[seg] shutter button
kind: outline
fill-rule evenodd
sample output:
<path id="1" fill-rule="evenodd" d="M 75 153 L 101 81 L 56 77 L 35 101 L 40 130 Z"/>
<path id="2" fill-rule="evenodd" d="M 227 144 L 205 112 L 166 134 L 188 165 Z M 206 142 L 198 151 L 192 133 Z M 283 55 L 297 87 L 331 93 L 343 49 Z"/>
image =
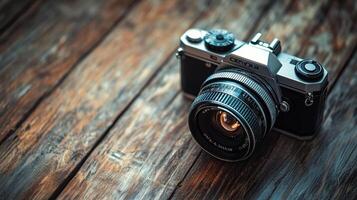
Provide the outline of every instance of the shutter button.
<path id="1" fill-rule="evenodd" d="M 186 32 L 186 37 L 189 42 L 194 43 L 198 43 L 202 41 L 202 34 L 200 30 L 195 29 L 191 29 Z"/>
<path id="2" fill-rule="evenodd" d="M 298 62 L 295 67 L 295 72 L 299 78 L 304 79 L 302 80 L 313 82 L 313 81 L 317 81 L 321 79 L 323 75 L 323 69 L 321 65 L 317 62 L 313 60 L 303 60 L 299 62 Z"/>
<path id="3" fill-rule="evenodd" d="M 304 66 L 307 71 L 312 72 L 316 70 L 316 66 L 313 64 L 307 63 L 309 64 L 307 64 Z"/>

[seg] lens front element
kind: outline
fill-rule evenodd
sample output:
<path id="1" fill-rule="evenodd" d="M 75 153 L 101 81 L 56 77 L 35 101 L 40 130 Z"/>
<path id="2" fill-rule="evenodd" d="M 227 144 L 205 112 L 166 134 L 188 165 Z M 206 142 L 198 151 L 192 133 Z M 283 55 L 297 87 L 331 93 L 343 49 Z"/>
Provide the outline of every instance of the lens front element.
<path id="1" fill-rule="evenodd" d="M 219 121 L 220 126 L 226 130 L 228 134 L 234 136 L 234 134 L 241 126 L 238 120 L 237 120 L 232 116 L 228 113 L 223 111 L 218 111 L 217 114 L 217 121 Z"/>

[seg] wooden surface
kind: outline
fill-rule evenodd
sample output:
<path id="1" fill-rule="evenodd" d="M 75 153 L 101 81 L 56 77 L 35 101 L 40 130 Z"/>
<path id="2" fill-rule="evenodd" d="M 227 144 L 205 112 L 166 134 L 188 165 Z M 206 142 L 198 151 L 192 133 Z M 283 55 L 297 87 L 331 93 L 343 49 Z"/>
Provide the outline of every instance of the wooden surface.
<path id="1" fill-rule="evenodd" d="M 78 0 L 69 1 L 3 1 L 0 6 L 0 199 L 46 199 L 50 198 L 69 199 L 184 199 L 357 199 L 357 71 L 356 34 L 357 4 L 354 0 L 342 1 L 323 0 L 319 1 L 251 1 L 245 0 L 237 1 L 181 0 L 113 1 Z M 302 142 L 272 132 L 267 137 L 264 144 L 248 161 L 237 163 L 226 163 L 215 159 L 208 155 L 193 141 L 187 126 L 187 114 L 191 102 L 183 97 L 179 84 L 179 65 L 174 55 L 180 35 L 189 27 L 210 28 L 225 28 L 233 31 L 238 39 L 246 40 L 259 30 L 268 41 L 276 37 L 281 39 L 284 51 L 301 57 L 316 58 L 328 68 L 330 84 L 322 131 L 314 140 Z"/>

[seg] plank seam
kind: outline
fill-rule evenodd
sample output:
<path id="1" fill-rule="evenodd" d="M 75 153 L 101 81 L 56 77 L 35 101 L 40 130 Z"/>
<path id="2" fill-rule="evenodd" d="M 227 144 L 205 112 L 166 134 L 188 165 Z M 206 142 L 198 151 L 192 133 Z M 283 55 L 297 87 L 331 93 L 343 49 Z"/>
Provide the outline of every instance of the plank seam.
<path id="1" fill-rule="evenodd" d="M 200 156 L 202 152 L 202 150 L 200 150 L 198 154 L 194 160 L 191 165 L 182 178 L 177 184 L 175 188 L 172 192 L 168 198 L 168 199 L 172 199 L 174 194 L 175 194 L 176 190 L 180 187 L 182 183 L 185 179 L 195 164 Z"/>
<path id="2" fill-rule="evenodd" d="M 336 70 L 336 75 L 335 80 L 334 80 L 330 83 L 329 84 L 328 92 L 328 97 L 334 87 L 336 83 L 339 79 L 339 78 L 343 73 L 346 69 L 350 62 L 352 62 L 353 59 L 352 59 L 355 54 L 357 50 L 356 39 L 354 42 L 355 44 L 351 51 L 350 56 L 349 54 L 343 63 L 343 65 Z"/>
<path id="3" fill-rule="evenodd" d="M 12 135 L 15 133 L 28 118 L 39 106 L 42 102 L 52 94 L 66 79 L 77 66 L 89 55 L 97 48 L 114 29 L 125 17 L 128 12 L 136 5 L 136 1 L 133 1 L 128 7 L 106 32 L 86 51 L 81 55 L 78 59 L 69 69 L 58 81 L 54 86 L 37 99 L 33 106 L 27 111 L 15 125 L 4 137 L 0 142 L 0 146 Z"/>
<path id="4" fill-rule="evenodd" d="M 57 188 L 52 194 L 49 199 L 57 199 L 57 198 L 71 181 L 75 176 L 83 165 L 94 151 L 104 140 L 109 134 L 111 130 L 117 123 L 120 119 L 126 112 L 147 87 L 154 79 L 157 75 L 169 61 L 172 57 L 176 51 L 176 47 L 169 55 L 159 66 L 153 73 L 138 92 L 129 102 L 124 108 L 115 118 L 113 121 L 100 137 L 97 140 L 89 151 L 85 155 L 81 160 L 74 168 L 70 173 L 65 179 Z M 193 21 L 189 26 L 190 27 L 196 23 L 202 17 L 204 12 L 201 12 Z M 140 2 L 141 0 L 137 1 Z"/>
<path id="5" fill-rule="evenodd" d="M 0 35 L 5 35 L 9 33 L 14 26 L 29 14 L 31 14 L 32 9 L 33 10 L 37 10 L 39 8 L 39 4 L 44 0 L 34 0 L 33 2 L 29 2 L 12 17 L 4 26 L 0 28 Z"/>
<path id="6" fill-rule="evenodd" d="M 347 68 L 350 63 L 353 59 L 352 60 L 353 56 L 357 53 L 357 45 L 355 45 L 352 51 L 350 52 L 352 52 L 348 57 L 342 66 L 340 70 L 336 71 L 337 75 L 337 76 L 333 82 L 329 83 L 329 87 L 328 89 L 327 96 L 329 96 L 333 90 L 333 89 L 338 81 L 340 79 L 338 79 L 343 73 Z M 329 107 L 324 116 L 324 117 L 329 116 L 333 109 Z"/>

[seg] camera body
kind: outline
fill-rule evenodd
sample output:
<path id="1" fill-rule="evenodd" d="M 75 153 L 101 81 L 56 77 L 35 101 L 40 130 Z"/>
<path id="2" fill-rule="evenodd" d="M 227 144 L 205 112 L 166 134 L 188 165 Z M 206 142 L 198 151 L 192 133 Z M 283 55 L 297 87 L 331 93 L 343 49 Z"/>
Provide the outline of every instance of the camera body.
<path id="1" fill-rule="evenodd" d="M 298 57 L 281 52 L 281 44 L 279 40 L 275 38 L 270 44 L 260 40 L 261 34 L 256 34 L 251 41 L 247 43 L 238 40 L 234 38 L 233 34 L 225 30 L 214 30 L 208 31 L 196 29 L 190 29 L 183 34 L 180 39 L 180 46 L 177 51 L 177 55 L 180 60 L 181 66 L 181 85 L 183 93 L 190 98 L 194 98 L 198 96 L 204 82 L 216 73 L 223 70 L 224 72 L 235 70 L 253 80 L 257 83 L 262 86 L 273 102 L 275 111 L 277 114 L 276 118 L 270 127 L 268 127 L 268 133 L 272 128 L 281 133 L 303 140 L 312 138 L 319 130 L 322 123 L 328 80 L 328 73 L 324 67 L 314 60 L 298 58 Z M 244 85 L 244 82 L 239 83 Z M 257 94 L 262 93 L 258 91 Z"/>

